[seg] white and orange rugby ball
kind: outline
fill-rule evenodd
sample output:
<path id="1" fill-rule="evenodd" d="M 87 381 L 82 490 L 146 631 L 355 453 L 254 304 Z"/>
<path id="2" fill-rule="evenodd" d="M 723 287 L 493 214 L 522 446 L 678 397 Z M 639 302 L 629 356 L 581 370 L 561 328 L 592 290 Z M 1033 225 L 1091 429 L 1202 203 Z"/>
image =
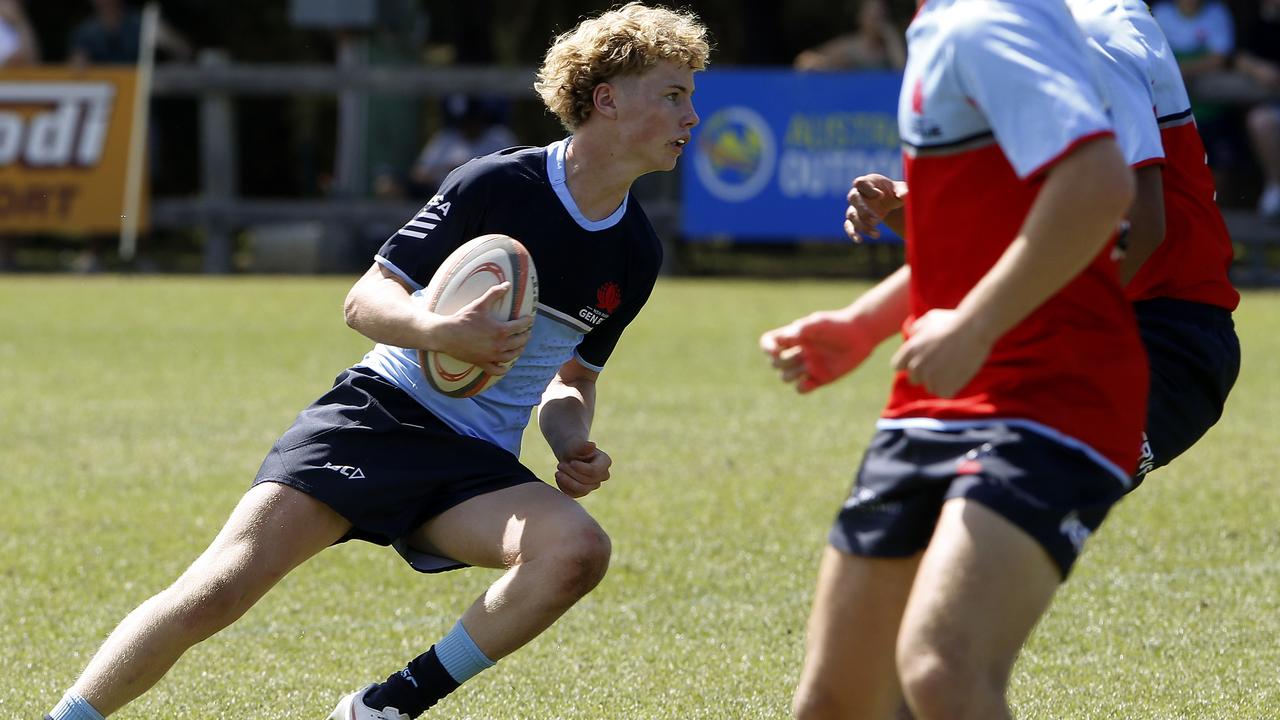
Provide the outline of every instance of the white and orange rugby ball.
<path id="1" fill-rule="evenodd" d="M 525 247 L 515 239 L 501 234 L 489 234 L 472 239 L 455 250 L 439 267 L 428 285 L 416 296 L 431 312 L 450 316 L 481 296 L 493 286 L 503 282 L 511 282 L 512 287 L 495 309 L 494 317 L 507 321 L 535 313 L 538 290 L 537 274 L 530 255 Z M 479 367 L 441 352 L 418 350 L 418 359 L 426 380 L 436 390 L 448 396 L 462 398 L 477 395 L 496 383 L 502 376 L 488 374 Z"/>

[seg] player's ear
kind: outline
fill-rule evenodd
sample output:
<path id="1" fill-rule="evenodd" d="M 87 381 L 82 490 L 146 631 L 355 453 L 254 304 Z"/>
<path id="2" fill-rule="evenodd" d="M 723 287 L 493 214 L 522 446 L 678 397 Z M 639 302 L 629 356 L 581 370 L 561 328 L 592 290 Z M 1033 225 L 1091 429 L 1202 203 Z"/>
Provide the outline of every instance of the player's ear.
<path id="1" fill-rule="evenodd" d="M 613 120 L 617 115 L 616 90 L 613 85 L 607 82 L 602 82 L 595 86 L 593 90 L 593 99 L 594 111 Z"/>

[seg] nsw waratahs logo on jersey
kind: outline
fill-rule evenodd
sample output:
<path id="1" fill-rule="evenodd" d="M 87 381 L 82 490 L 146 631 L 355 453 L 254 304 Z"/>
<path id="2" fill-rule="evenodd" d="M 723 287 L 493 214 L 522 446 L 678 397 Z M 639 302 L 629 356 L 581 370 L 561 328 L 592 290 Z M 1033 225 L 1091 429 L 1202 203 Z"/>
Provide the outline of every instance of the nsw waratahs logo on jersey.
<path id="1" fill-rule="evenodd" d="M 716 112 L 704 123 L 698 134 L 694 164 L 699 179 L 712 195 L 724 201 L 737 202 L 749 199 L 760 193 L 773 178 L 777 157 L 776 143 L 773 131 L 766 120 L 754 110 L 743 106 L 730 106 Z"/>
<path id="2" fill-rule="evenodd" d="M 583 308 L 579 313 L 579 317 L 594 326 L 598 325 L 610 316 L 620 305 L 622 301 L 622 292 L 620 287 L 616 282 L 608 281 L 599 287 L 596 294 L 596 303 L 594 307 Z"/>
<path id="3" fill-rule="evenodd" d="M 597 307 L 605 313 L 610 314 L 616 310 L 621 303 L 622 297 L 621 290 L 618 284 L 614 282 L 605 282 L 597 291 Z"/>

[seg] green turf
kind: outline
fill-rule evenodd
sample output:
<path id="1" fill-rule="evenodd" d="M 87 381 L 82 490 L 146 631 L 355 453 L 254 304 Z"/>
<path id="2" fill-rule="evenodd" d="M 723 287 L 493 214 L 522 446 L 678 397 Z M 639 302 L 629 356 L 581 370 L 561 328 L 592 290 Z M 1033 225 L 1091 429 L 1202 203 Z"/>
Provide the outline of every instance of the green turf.
<path id="1" fill-rule="evenodd" d="M 759 332 L 812 309 L 842 304 L 863 286 L 852 283 L 666 280 L 625 338 L 601 381 L 596 437 L 615 460 L 614 479 L 584 502 L 611 534 L 616 552 L 605 582 L 550 631 L 440 705 L 438 717 L 475 719 L 784 719 L 797 673 L 817 554 L 887 389 L 885 348 L 859 373 L 835 387 L 801 399 L 774 380 L 754 345 Z M 211 539 L 280 430 L 369 345 L 342 323 L 340 305 L 350 279 L 7 278 L 0 284 L 0 716 L 35 718 L 47 710 L 119 618 L 175 577 Z M 1020 716 L 1030 718 L 1274 718 L 1280 710 L 1280 560 L 1280 451 L 1270 434 L 1280 423 L 1280 295 L 1250 292 L 1237 315 L 1245 352 L 1245 369 L 1222 422 L 1189 454 L 1113 511 L 1016 667 L 1012 698 Z M 483 569 L 420 577 L 384 548 L 352 543 L 326 552 L 290 576 L 241 622 L 190 652 L 155 690 L 120 713 L 118 718 L 323 718 L 339 695 L 395 670 L 445 632 L 462 609 L 496 576 Z M 545 477 L 553 463 L 538 437 L 529 434 L 524 461 Z"/>

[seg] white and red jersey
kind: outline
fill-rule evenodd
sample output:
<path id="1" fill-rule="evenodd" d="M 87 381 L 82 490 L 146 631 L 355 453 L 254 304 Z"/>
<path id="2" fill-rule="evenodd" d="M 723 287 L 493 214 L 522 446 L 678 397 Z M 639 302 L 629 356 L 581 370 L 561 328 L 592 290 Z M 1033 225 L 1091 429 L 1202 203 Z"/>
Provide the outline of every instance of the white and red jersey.
<path id="1" fill-rule="evenodd" d="M 899 130 L 904 143 L 905 178 L 911 190 L 906 202 L 907 258 L 912 269 L 911 313 L 904 327 L 932 308 L 955 308 L 1016 238 L 1048 171 L 1080 145 L 1113 134 L 1100 80 L 1083 35 L 1063 2 L 1040 0 L 927 0 L 907 31 L 909 51 L 899 109 Z M 1124 479 L 1134 469 L 1146 410 L 1147 366 L 1129 303 L 1124 299 L 1108 246 L 1084 271 L 999 340 L 977 376 L 953 399 L 937 398 L 899 372 L 880 427 L 919 425 L 950 427 L 1000 421 L 1031 428 L 1082 450 Z"/>
<path id="2" fill-rule="evenodd" d="M 1068 0 L 1068 5 L 1102 62 L 1103 76 L 1111 95 L 1118 142 L 1133 167 L 1162 163 L 1166 228 L 1165 239 L 1124 290 L 1132 301 L 1164 297 L 1199 302 L 1234 310 L 1240 298 L 1227 275 L 1233 256 L 1232 242 L 1216 203 L 1213 176 L 1205 161 L 1205 151 L 1191 114 L 1191 105 L 1177 62 L 1162 30 L 1142 0 Z"/>

